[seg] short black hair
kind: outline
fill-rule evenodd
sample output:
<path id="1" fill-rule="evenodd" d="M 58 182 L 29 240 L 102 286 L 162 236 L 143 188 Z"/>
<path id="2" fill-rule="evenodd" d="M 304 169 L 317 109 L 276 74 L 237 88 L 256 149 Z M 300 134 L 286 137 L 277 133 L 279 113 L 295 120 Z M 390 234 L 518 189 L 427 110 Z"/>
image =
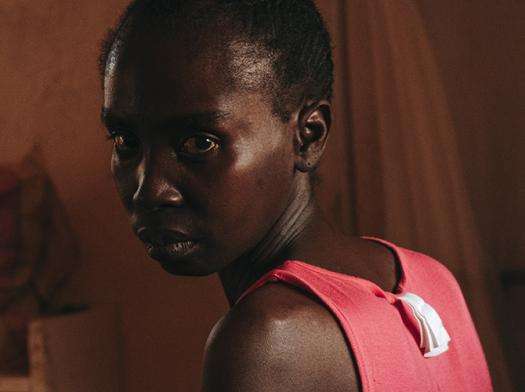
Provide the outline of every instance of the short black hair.
<path id="1" fill-rule="evenodd" d="M 272 66 L 276 83 L 271 93 L 274 111 L 285 123 L 290 117 L 290 111 L 308 99 L 318 100 L 325 99 L 331 100 L 333 91 L 333 65 L 330 36 L 322 17 L 313 0 L 133 0 L 121 15 L 115 28 L 110 30 L 102 43 L 99 61 L 99 69 L 102 79 L 105 75 L 108 58 L 116 42 L 124 42 L 129 31 L 145 22 L 154 20 L 156 27 L 162 22 L 163 33 L 174 32 L 179 24 L 172 22 L 184 19 L 190 22 L 192 27 L 196 29 L 215 23 L 227 21 L 233 34 L 246 38 L 251 42 L 262 46 L 273 59 Z"/>

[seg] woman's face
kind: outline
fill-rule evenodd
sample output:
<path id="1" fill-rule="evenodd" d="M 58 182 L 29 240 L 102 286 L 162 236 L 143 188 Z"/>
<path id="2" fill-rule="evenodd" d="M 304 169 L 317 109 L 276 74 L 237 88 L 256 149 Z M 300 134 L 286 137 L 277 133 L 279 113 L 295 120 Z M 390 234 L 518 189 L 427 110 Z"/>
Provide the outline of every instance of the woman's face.
<path id="1" fill-rule="evenodd" d="M 192 47 L 191 33 L 183 33 L 168 40 L 154 33 L 130 40 L 126 48 L 112 52 L 105 79 L 103 119 L 114 142 L 111 168 L 119 195 L 129 215 L 134 230 L 143 242 L 149 255 L 160 262 L 164 269 L 174 274 L 191 275 L 205 275 L 217 272 L 257 244 L 266 234 L 293 197 L 294 161 L 292 129 L 272 113 L 272 103 L 263 92 L 238 87 L 242 79 L 255 84 L 260 77 L 262 83 L 270 75 L 263 62 L 232 79 L 231 69 L 242 67 L 246 45 L 236 44 L 201 43 L 197 52 Z"/>

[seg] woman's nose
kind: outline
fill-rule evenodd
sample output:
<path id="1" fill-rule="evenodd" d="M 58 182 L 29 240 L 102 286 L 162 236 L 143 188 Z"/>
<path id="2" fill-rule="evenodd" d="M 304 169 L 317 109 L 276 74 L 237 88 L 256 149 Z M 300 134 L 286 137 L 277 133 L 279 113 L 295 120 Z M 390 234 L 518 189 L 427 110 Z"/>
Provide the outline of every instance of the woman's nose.
<path id="1" fill-rule="evenodd" d="M 174 173 L 170 173 L 170 169 L 167 164 L 160 159 L 149 159 L 145 158 L 138 167 L 137 174 L 137 188 L 133 196 L 133 204 L 136 208 L 148 210 L 155 210 L 164 207 L 179 207 L 184 204 L 184 200 L 179 188 L 173 181 Z"/>

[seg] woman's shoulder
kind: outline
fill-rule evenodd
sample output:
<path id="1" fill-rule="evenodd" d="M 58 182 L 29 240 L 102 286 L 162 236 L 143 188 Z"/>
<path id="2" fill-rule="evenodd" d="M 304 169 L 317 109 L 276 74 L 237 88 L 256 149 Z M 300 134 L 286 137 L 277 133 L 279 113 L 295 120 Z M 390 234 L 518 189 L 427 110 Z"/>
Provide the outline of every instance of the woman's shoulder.
<path id="1" fill-rule="evenodd" d="M 358 381 L 356 366 L 343 334 L 335 318 L 319 301 L 283 283 L 271 283 L 263 286 L 239 302 L 216 325 L 209 336 L 205 352 L 205 384 L 210 386 L 207 390 L 220 387 L 229 390 L 229 385 L 242 390 L 258 391 L 281 390 L 344 390 L 349 391 L 358 390 Z"/>
<path id="2" fill-rule="evenodd" d="M 455 275 L 444 262 L 425 252 L 394 245 L 396 249 L 396 252 L 403 261 L 406 274 L 410 274 L 413 279 L 416 277 L 424 282 L 431 282 L 435 285 L 439 284 L 449 289 L 461 292 L 461 289 Z"/>

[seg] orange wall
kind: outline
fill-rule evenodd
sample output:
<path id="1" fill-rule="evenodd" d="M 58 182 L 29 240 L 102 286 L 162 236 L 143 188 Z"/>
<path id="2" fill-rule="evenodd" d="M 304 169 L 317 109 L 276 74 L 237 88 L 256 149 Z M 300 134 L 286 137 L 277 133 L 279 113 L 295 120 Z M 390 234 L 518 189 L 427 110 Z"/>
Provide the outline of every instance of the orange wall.
<path id="1" fill-rule="evenodd" d="M 525 268 L 525 231 L 521 229 L 525 216 L 524 202 L 525 198 L 525 137 L 523 131 L 525 120 L 525 79 L 523 62 L 525 58 L 525 2 L 509 0 L 504 1 L 480 0 L 474 3 L 454 0 L 419 0 L 419 4 L 440 69 L 454 125 L 458 132 L 459 147 L 465 163 L 465 177 L 484 244 L 494 259 L 508 268 Z"/>

